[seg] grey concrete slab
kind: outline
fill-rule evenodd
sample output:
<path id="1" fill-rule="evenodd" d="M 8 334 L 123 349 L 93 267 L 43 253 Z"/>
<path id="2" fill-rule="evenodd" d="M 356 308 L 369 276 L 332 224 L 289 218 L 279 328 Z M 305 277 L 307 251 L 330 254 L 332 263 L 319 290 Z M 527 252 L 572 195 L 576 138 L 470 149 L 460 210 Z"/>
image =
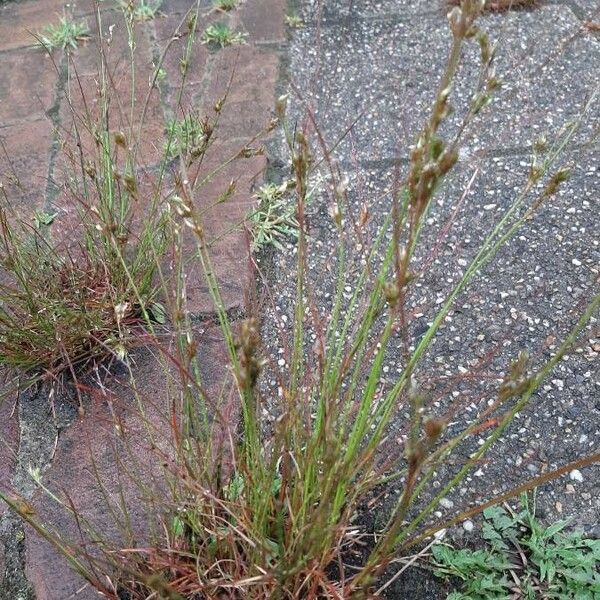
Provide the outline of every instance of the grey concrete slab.
<path id="1" fill-rule="evenodd" d="M 597 19 L 600 18 L 600 2 L 597 0 L 571 0 L 575 9 L 580 8 L 583 12 L 584 16 L 588 18 L 593 18 Z"/>
<path id="2" fill-rule="evenodd" d="M 340 146 L 343 158 L 348 159 L 355 153 L 361 158 L 378 159 L 405 155 L 431 105 L 432 97 L 444 65 L 450 42 L 447 24 L 444 15 L 428 14 L 417 19 L 383 20 L 356 18 L 334 24 L 308 27 L 297 34 L 292 49 L 291 71 L 307 101 L 311 104 L 328 139 L 332 144 L 350 128 L 346 143 Z M 470 140 L 471 150 L 527 146 L 542 134 L 554 135 L 567 122 L 578 117 L 588 98 L 600 85 L 600 41 L 581 31 L 581 23 L 568 7 L 551 5 L 532 11 L 522 11 L 484 17 L 481 24 L 498 43 L 497 74 L 504 84 L 492 103 L 476 122 Z M 468 60 L 459 75 L 452 102 L 457 109 L 446 131 L 451 134 L 469 102 L 477 72 L 472 60 Z M 592 107 L 579 136 L 580 140 L 588 139 L 600 121 L 600 104 Z M 472 59 L 477 53 L 471 47 L 465 54 Z"/>
<path id="3" fill-rule="evenodd" d="M 326 21 L 340 22 L 348 18 L 392 18 L 414 16 L 435 12 L 442 13 L 446 11 L 446 5 L 445 0 L 328 0 L 324 2 L 320 0 L 310 0 L 303 5 L 304 17 L 310 20 L 322 18 Z"/>
<path id="4" fill-rule="evenodd" d="M 572 175 L 555 196 L 551 197 L 485 268 L 458 299 L 417 372 L 416 381 L 424 395 L 426 414 L 445 415 L 456 409 L 448 431 L 456 432 L 486 409 L 497 393 L 499 382 L 521 350 L 530 353 L 532 370 L 552 355 L 598 288 L 600 253 L 597 225 L 600 160 L 597 150 L 565 153 L 555 167 L 572 166 Z M 600 443 L 600 391 L 598 314 L 572 353 L 555 369 L 500 442 L 450 497 L 456 510 L 491 496 L 596 449 Z M 510 156 L 461 163 L 440 192 L 429 213 L 413 269 L 420 274 L 409 301 L 411 345 L 420 337 L 478 250 L 486 234 L 498 223 L 525 185 L 529 164 L 520 157 Z M 311 203 L 308 216 L 310 239 L 308 266 L 316 305 L 328 316 L 335 287 L 337 236 L 329 212 L 329 195 L 325 192 Z M 583 483 L 564 478 L 537 491 L 539 507 L 549 521 L 568 516 L 588 532 L 598 536 L 597 517 L 600 501 L 591 491 L 598 485 L 593 471 L 586 470 Z M 366 169 L 348 168 L 350 204 L 343 209 L 349 226 L 365 202 L 374 223 L 381 223 L 390 212 L 394 167 Z M 271 323 L 278 322 L 285 328 L 293 319 L 295 246 L 290 242 L 289 251 L 275 255 L 272 296 L 277 299 Z M 438 473 L 422 499 L 429 498 L 486 438 L 490 431 L 482 430 Z M 350 297 L 368 238 L 348 233 L 352 259 L 348 258 L 346 292 Z M 403 367 L 399 336 L 385 360 L 381 386 L 391 386 Z M 398 410 L 385 452 L 402 452 L 407 420 L 405 411 Z M 534 192 L 516 213 L 521 215 L 538 195 Z M 462 196 L 475 170 L 479 172 L 463 202 Z"/>

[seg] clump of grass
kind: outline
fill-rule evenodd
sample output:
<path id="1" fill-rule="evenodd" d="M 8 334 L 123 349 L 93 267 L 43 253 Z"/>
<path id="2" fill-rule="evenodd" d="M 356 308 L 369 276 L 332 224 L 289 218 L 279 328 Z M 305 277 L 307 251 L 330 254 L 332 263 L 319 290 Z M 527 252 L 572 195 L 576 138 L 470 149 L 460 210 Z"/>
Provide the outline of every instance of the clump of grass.
<path id="1" fill-rule="evenodd" d="M 228 12 L 233 10 L 237 8 L 240 0 L 213 0 L 213 7 L 217 10 Z"/>
<path id="2" fill-rule="evenodd" d="M 100 260 L 94 261 L 85 252 L 80 258 L 60 256 L 39 234 L 23 231 L 17 234 L 14 224 L 9 225 L 5 211 L 0 211 L 0 224 L 4 273 L 11 276 L 9 282 L 0 285 L 0 364 L 13 368 L 18 368 L 31 375 L 42 374 L 55 380 L 68 371 L 78 371 L 86 363 L 96 361 L 113 354 L 123 358 L 131 328 L 143 322 L 140 306 L 132 300 L 133 295 L 126 281 L 109 271 L 110 266 Z"/>
<path id="3" fill-rule="evenodd" d="M 185 156 L 189 154 L 192 157 L 201 155 L 205 150 L 210 138 L 210 125 L 207 119 L 203 119 L 194 114 L 189 114 L 181 118 L 168 121 L 165 132 L 167 139 L 165 146 L 165 155 L 170 159 L 179 156 Z"/>
<path id="4" fill-rule="evenodd" d="M 531 499 L 526 493 L 520 496 L 520 510 L 516 511 L 506 504 L 502 507 L 490 507 L 484 510 L 483 539 L 487 541 L 486 548 L 481 550 L 457 549 L 448 544 L 438 543 L 432 547 L 434 572 L 438 577 L 458 577 L 463 583 L 460 591 L 448 595 L 449 600 L 473 600 L 502 599 L 516 596 L 524 598 L 592 598 L 600 592 L 600 540 L 585 538 L 581 532 L 563 532 L 569 521 L 559 521 L 545 528 L 535 516 L 535 495 Z"/>
<path id="5" fill-rule="evenodd" d="M 97 102 L 102 109 L 100 116 L 79 115 L 78 126 L 94 134 L 93 150 L 85 149 L 82 143 L 74 143 L 75 153 L 70 153 L 68 140 L 60 138 L 66 161 L 70 166 L 70 176 L 58 192 L 57 203 L 67 200 L 73 208 L 70 212 L 72 239 L 53 241 L 53 224 L 66 215 L 59 209 L 34 210 L 30 223 L 16 215 L 5 190 L 1 189 L 0 204 L 1 282 L 0 287 L 0 365 L 16 370 L 30 383 L 44 379 L 54 383 L 62 381 L 65 376 L 76 378 L 85 370 L 113 358 L 125 360 L 129 349 L 141 331 L 160 319 L 156 301 L 157 256 L 166 245 L 165 215 L 157 200 L 149 200 L 146 214 L 137 216 L 138 182 L 133 156 L 137 145 L 132 131 L 112 133 L 106 123 L 110 96 L 108 80 L 105 76 L 99 79 L 100 95 Z M 51 43 L 63 47 L 72 45 L 84 30 L 81 26 L 72 27 L 62 20 L 62 33 L 56 34 Z M 75 139 L 79 140 L 80 131 L 76 129 Z"/>
<path id="6" fill-rule="evenodd" d="M 258 251 L 269 245 L 282 249 L 282 240 L 286 238 L 298 238 L 298 223 L 295 217 L 295 206 L 286 193 L 288 189 L 287 184 L 277 185 L 273 183 L 268 183 L 261 186 L 256 194 L 259 204 L 256 210 L 251 212 L 249 216 L 249 228 L 252 239 L 252 247 L 254 251 Z"/>
<path id="7" fill-rule="evenodd" d="M 124 360 L 135 337 L 148 323 L 156 293 L 153 281 L 156 263 L 149 252 L 164 234 L 148 230 L 133 241 L 125 224 L 103 213 L 107 208 L 102 200 L 92 213 L 86 211 L 87 222 L 80 226 L 82 237 L 76 247 L 68 250 L 48 240 L 43 232 L 59 217 L 58 213 L 35 213 L 32 224 L 21 222 L 11 213 L 9 205 L 4 201 L 0 207 L 0 228 L 2 281 L 0 285 L 0 365 L 19 371 L 31 382 L 41 379 L 60 382 L 65 375 L 76 377 L 84 371 L 112 357 Z"/>
<path id="8" fill-rule="evenodd" d="M 68 20 L 66 17 L 61 17 L 58 25 L 48 25 L 39 35 L 39 41 L 41 45 L 50 50 L 59 48 L 63 50 L 69 48 L 76 49 L 79 43 L 83 42 L 89 39 L 90 35 L 89 28 L 85 22 L 76 22 Z"/>
<path id="9" fill-rule="evenodd" d="M 202 36 L 202 43 L 210 46 L 223 48 L 230 45 L 242 44 L 244 43 L 245 33 L 233 31 L 227 23 L 214 23 L 207 27 Z"/>
<path id="10" fill-rule="evenodd" d="M 175 289 L 167 289 L 175 344 L 163 350 L 177 370 L 167 386 L 172 453 L 150 439 L 145 447 L 152 448 L 164 480 L 152 491 L 142 477 L 130 476 L 145 492 L 134 497 L 148 499 L 154 519 L 147 530 L 158 533 L 142 547 L 118 547 L 76 512 L 71 501 L 45 490 L 75 517 L 81 544 L 71 543 L 3 492 L 0 496 L 42 535 L 54 543 L 83 577 L 110 599 L 187 598 L 307 599 L 376 597 L 383 589 L 379 579 L 394 557 L 448 525 L 433 516 L 442 499 L 461 483 L 529 402 L 546 377 L 573 346 L 580 332 L 600 305 L 600 294 L 593 297 L 567 336 L 547 361 L 535 367 L 524 352 L 514 358 L 485 411 L 471 421 L 427 403 L 419 387 L 419 368 L 459 296 L 481 270 L 564 182 L 568 174 L 557 162 L 574 129 L 551 145 L 500 218 L 433 317 L 427 330 L 415 347 L 406 342 L 398 376 L 383 375 L 386 352 L 394 351 L 407 328 L 408 295 L 420 276 L 416 266 L 420 235 L 444 178 L 455 168 L 462 139 L 498 84 L 493 68 L 494 53 L 487 36 L 475 23 L 483 4 L 477 0 L 466 0 L 448 16 L 453 44 L 429 115 L 411 152 L 407 176 L 389 198 L 388 214 L 356 264 L 349 264 L 349 229 L 364 227 L 369 215 L 350 215 L 345 183 L 320 136 L 315 136 L 329 168 L 332 227 L 337 233 L 335 289 L 330 304 L 320 309 L 314 299 L 306 209 L 316 162 L 309 131 L 289 124 L 285 97 L 277 100 L 276 113 L 291 160 L 288 188 L 294 190 L 297 227 L 295 289 L 291 330 L 284 357 L 262 346 L 261 325 L 254 317 L 232 323 L 212 261 L 212 245 L 197 198 L 210 208 L 221 198 L 204 198 L 206 178 L 181 160 L 168 193 L 168 214 L 177 243 L 174 252 Z M 187 268 L 192 260 L 201 268 L 228 356 L 222 367 L 222 393 L 206 391 L 198 363 L 198 344 L 186 304 Z M 444 138 L 444 124 L 451 111 L 450 96 L 465 45 L 474 41 L 480 47 L 479 73 L 466 114 L 457 136 Z M 401 491 L 392 503 L 386 524 L 364 545 L 354 518 L 391 482 Z M 526 484 L 539 485 L 573 467 L 573 463 Z M 113 515 L 126 515 L 125 495 L 117 493 Z M 494 422 L 481 446 L 470 445 L 488 421 Z M 442 465 L 456 465 L 449 478 L 433 485 Z M 233 397 L 239 409 L 239 425 L 223 407 Z M 106 228 L 109 249 L 124 231 Z M 183 230 L 195 240 L 194 253 L 182 245 Z M 575 461 L 579 469 L 599 459 L 598 453 Z M 143 405 L 132 369 L 130 387 Z M 248 145 L 237 156 L 254 155 Z M 112 206 L 103 222 L 119 211 Z M 44 488 L 39 472 L 31 475 Z M 271 200 L 281 192 L 269 189 Z M 104 122 L 101 139 L 109 135 Z"/>

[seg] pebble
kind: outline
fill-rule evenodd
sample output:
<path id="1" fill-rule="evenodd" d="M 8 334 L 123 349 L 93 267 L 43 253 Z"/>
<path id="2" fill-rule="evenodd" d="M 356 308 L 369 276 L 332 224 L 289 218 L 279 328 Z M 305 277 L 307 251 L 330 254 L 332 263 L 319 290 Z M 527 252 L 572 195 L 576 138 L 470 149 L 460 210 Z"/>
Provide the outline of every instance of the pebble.
<path id="1" fill-rule="evenodd" d="M 474 528 L 474 525 L 472 521 L 470 520 L 465 520 L 462 525 L 464 530 L 467 532 L 472 532 Z"/>
<path id="2" fill-rule="evenodd" d="M 442 498 L 439 503 L 443 508 L 449 509 L 453 508 L 454 504 L 455 503 L 451 500 L 447 498 Z"/>
<path id="3" fill-rule="evenodd" d="M 575 469 L 571 471 L 569 476 L 571 480 L 579 482 L 583 482 L 584 478 L 582 474 L 578 469 Z"/>

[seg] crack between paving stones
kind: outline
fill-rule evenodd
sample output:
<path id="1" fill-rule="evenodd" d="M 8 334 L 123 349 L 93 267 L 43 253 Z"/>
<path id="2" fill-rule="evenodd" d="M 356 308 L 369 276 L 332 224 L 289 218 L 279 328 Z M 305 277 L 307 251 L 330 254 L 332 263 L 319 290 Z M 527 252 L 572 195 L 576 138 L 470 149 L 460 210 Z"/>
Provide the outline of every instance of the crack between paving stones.
<path id="1" fill-rule="evenodd" d="M 31 498 L 36 487 L 29 473 L 30 468 L 38 469 L 43 473 L 51 464 L 58 435 L 61 429 L 67 426 L 74 418 L 74 408 L 69 415 L 63 414 L 63 423 L 58 419 L 48 419 L 47 414 L 51 409 L 51 401 L 47 387 L 39 385 L 20 394 L 18 401 L 18 416 L 19 442 L 17 451 L 15 471 L 12 480 L 13 489 L 24 498 Z M 35 600 L 35 592 L 26 575 L 26 532 L 22 521 L 15 513 L 9 512 L 0 519 L 0 542 L 4 547 L 5 572 L 0 575 L 0 600 Z M 58 187 L 54 180 L 55 167 L 60 145 L 59 129 L 61 124 L 60 109 L 68 81 L 68 57 L 64 51 L 57 65 L 58 77 L 56 84 L 53 104 L 46 112 L 46 117 L 50 120 L 52 127 L 52 140 L 49 152 L 46 188 L 44 193 L 43 208 L 44 212 L 49 212 L 53 209 L 55 200 L 58 194 Z M 66 403 L 62 402 L 60 412 L 69 411 Z"/>
<path id="2" fill-rule="evenodd" d="M 61 104 L 66 92 L 66 88 L 68 81 L 68 56 L 64 51 L 57 66 L 58 73 L 58 77 L 55 90 L 55 97 L 52 106 L 46 111 L 46 115 L 50 120 L 52 127 L 52 141 L 49 154 L 47 179 L 44 197 L 43 209 L 45 213 L 50 213 L 54 207 L 54 203 L 58 194 L 58 187 L 54 180 L 54 176 L 57 158 L 60 148 L 60 140 L 59 129 L 61 124 L 60 111 Z"/>
<path id="3" fill-rule="evenodd" d="M 76 414 L 75 406 L 66 399 L 61 397 L 54 400 L 55 418 L 48 418 L 52 412 L 52 403 L 47 386 L 40 384 L 21 393 L 18 402 L 19 442 L 17 452 L 15 472 L 12 479 L 12 487 L 22 498 L 31 499 L 37 487 L 30 474 L 30 469 L 35 469 L 42 473 L 51 465 L 57 440 L 61 430 L 67 427 L 74 421 Z M 0 541 L 5 547 L 5 570 L 0 586 L 0 600 L 36 600 L 32 585 L 28 580 L 26 572 L 26 535 L 23 523 L 19 517 L 13 513 L 9 513 L 0 520 Z"/>

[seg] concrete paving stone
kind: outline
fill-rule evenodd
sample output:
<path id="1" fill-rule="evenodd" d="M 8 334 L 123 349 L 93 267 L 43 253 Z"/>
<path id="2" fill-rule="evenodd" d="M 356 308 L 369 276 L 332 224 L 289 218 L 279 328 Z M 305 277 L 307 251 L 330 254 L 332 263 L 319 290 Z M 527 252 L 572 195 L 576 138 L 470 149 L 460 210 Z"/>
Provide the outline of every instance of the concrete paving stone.
<path id="1" fill-rule="evenodd" d="M 56 24 L 67 3 L 63 0 L 25 0 L 20 2 L 8 2 L 0 5 L 0 52 L 7 50 L 37 45 L 34 34 L 41 32 L 46 26 Z"/>
<path id="2" fill-rule="evenodd" d="M 587 18 L 594 20 L 600 19 L 600 3 L 596 0 L 573 0 L 573 5 L 583 11 L 583 15 Z"/>
<path id="3" fill-rule="evenodd" d="M 600 184 L 600 165 L 597 154 L 570 152 L 564 154 L 563 161 L 573 166 L 572 177 L 507 244 L 458 299 L 417 372 L 416 380 L 424 395 L 427 414 L 444 414 L 453 405 L 458 411 L 450 430 L 456 432 L 461 422 L 471 421 L 495 396 L 499 380 L 522 349 L 530 353 L 532 368 L 549 358 L 596 292 L 600 249 L 597 233 L 595 200 Z M 483 476 L 472 476 L 451 497 L 462 509 L 524 480 L 592 452 L 600 439 L 600 420 L 598 354 L 592 343 L 598 323 L 597 314 L 568 358 L 558 366 L 482 465 Z M 486 232 L 501 218 L 526 181 L 528 165 L 517 156 L 462 162 L 443 188 L 427 216 L 413 270 L 424 271 L 409 299 L 410 339 L 413 344 L 422 336 L 446 296 L 477 252 Z M 316 197 L 308 212 L 310 239 L 308 269 L 313 282 L 314 301 L 327 315 L 335 285 L 337 239 L 325 197 Z M 538 501 L 548 522 L 571 515 L 575 524 L 590 532 L 596 523 L 598 506 L 592 490 L 598 485 L 591 469 L 574 495 L 564 496 L 564 480 L 543 486 L 538 492 Z M 350 206 L 345 211 L 356 210 L 366 201 L 373 220 L 379 224 L 390 211 L 390 194 L 393 187 L 393 169 L 383 168 L 366 171 L 358 169 L 349 171 Z M 290 248 L 276 258 L 271 293 L 276 300 L 277 314 L 267 313 L 266 323 L 286 315 L 289 323 L 293 313 L 295 256 Z M 426 502 L 487 435 L 484 431 L 468 444 L 457 460 L 437 470 L 433 486 L 422 498 Z M 357 273 L 366 240 L 350 235 L 346 272 L 349 294 Z M 392 385 L 403 364 L 398 338 L 384 362 L 381 386 Z M 400 408 L 384 453 L 401 452 L 407 420 Z M 457 205 L 476 166 L 480 173 L 462 205 Z M 563 517 L 556 512 L 555 503 L 559 497 L 563 505 Z M 475 369 L 475 379 L 466 379 L 465 372 Z M 453 220 L 447 235 L 440 235 Z"/>
<path id="4" fill-rule="evenodd" d="M 313 106 L 330 144 L 337 140 L 356 121 L 346 143 L 340 149 L 343 158 L 349 160 L 354 148 L 359 157 L 376 159 L 407 155 L 407 146 L 413 143 L 420 124 L 429 113 L 433 95 L 445 64 L 450 38 L 445 18 L 432 15 L 413 21 L 377 21 L 356 18 L 349 26 L 313 28 L 308 27 L 296 33 L 290 70 L 308 103 Z M 497 74 L 506 84 L 476 125 L 472 145 L 490 148 L 527 145 L 542 133 L 554 134 L 566 121 L 577 116 L 584 102 L 599 84 L 600 76 L 594 66 L 600 59 L 600 46 L 588 36 L 578 36 L 562 49 L 560 42 L 580 29 L 580 22 L 565 7 L 549 6 L 533 12 L 520 11 L 503 16 L 488 16 L 482 22 L 503 38 L 498 54 Z M 469 100 L 477 72 L 471 60 L 459 73 L 459 80 L 451 100 L 457 111 L 450 121 L 455 127 L 464 111 L 460 110 Z M 591 110 L 579 139 L 585 138 L 596 125 L 598 110 Z M 476 56 L 471 50 L 466 57 Z"/>
<path id="5" fill-rule="evenodd" d="M 413 18 L 421 15 L 435 12 L 440 13 L 446 12 L 445 0 L 329 0 L 324 2 L 320 0 L 310 0 L 303 3 L 303 15 L 308 22 L 321 18 L 326 22 L 336 22 L 340 23 L 358 18 Z"/>

